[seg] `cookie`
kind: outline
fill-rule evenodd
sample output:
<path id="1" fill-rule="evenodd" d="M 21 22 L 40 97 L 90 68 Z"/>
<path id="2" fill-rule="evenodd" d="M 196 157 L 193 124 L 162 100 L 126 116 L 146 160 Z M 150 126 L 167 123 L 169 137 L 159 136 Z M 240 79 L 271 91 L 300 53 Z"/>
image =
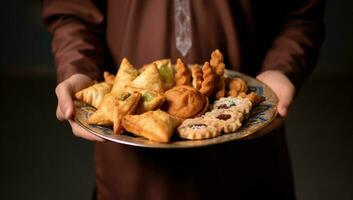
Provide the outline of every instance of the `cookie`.
<path id="1" fill-rule="evenodd" d="M 229 109 L 231 108 L 238 111 L 246 116 L 248 115 L 252 107 L 252 104 L 250 100 L 246 98 L 238 97 L 226 97 L 215 101 L 213 105 L 213 109 Z"/>
<path id="2" fill-rule="evenodd" d="M 187 119 L 177 128 L 177 132 L 180 137 L 186 139 L 193 140 L 206 139 L 213 138 L 219 136 L 222 132 L 217 129 L 217 128 L 213 126 L 202 117 L 198 117 L 198 118 Z"/>
<path id="3" fill-rule="evenodd" d="M 241 123 L 244 118 L 244 117 L 243 113 L 239 112 L 233 107 L 232 107 L 228 109 L 219 109 L 213 110 L 210 112 L 205 113 L 204 117 L 207 122 L 211 125 L 224 132 L 224 133 L 228 133 L 233 132 L 240 128 L 242 124 Z"/>

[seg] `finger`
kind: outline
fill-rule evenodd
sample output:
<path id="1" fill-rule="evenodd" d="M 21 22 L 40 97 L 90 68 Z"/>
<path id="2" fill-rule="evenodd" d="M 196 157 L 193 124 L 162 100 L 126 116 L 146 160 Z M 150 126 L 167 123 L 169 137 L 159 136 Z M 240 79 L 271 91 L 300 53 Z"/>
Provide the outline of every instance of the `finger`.
<path id="1" fill-rule="evenodd" d="M 59 106 L 57 106 L 56 112 L 56 116 L 58 120 L 63 121 L 65 120 L 65 116 L 64 115 L 61 111 Z"/>
<path id="2" fill-rule="evenodd" d="M 288 115 L 288 111 L 292 102 L 294 95 L 294 87 L 288 86 L 291 87 L 284 90 L 282 90 L 279 94 L 278 92 L 278 96 L 279 100 L 277 108 L 278 112 L 282 117 L 286 117 Z"/>
<path id="3" fill-rule="evenodd" d="M 69 84 L 63 83 L 62 83 L 57 86 L 55 91 L 58 99 L 58 105 L 62 114 L 63 114 L 65 120 L 66 119 L 72 119 L 72 118 L 74 115 L 74 109 L 72 97 L 72 91 Z"/>
<path id="4" fill-rule="evenodd" d="M 81 127 L 75 122 L 73 120 L 69 120 L 69 122 L 72 128 L 72 130 L 75 136 L 92 141 L 96 141 L 103 142 L 106 140 L 104 139 L 94 135 L 91 133 L 87 131 Z"/>

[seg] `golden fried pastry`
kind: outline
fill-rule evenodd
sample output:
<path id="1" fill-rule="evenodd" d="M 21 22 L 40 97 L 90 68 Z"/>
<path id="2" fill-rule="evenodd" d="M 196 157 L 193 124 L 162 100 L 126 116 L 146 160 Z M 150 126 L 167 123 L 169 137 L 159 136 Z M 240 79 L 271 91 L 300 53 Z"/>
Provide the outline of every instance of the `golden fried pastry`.
<path id="1" fill-rule="evenodd" d="M 245 117 L 249 114 L 252 107 L 252 104 L 250 100 L 246 98 L 238 97 L 225 97 L 215 101 L 213 105 L 213 110 L 220 109 L 228 109 L 233 108 L 231 109 L 236 110 L 243 114 L 244 114 Z"/>
<path id="2" fill-rule="evenodd" d="M 217 83 L 215 87 L 215 95 L 216 99 L 218 99 L 224 97 L 226 92 L 225 91 L 225 80 L 224 75 L 225 67 L 224 63 L 220 63 L 216 68 L 215 70 L 216 78 L 216 83 Z"/>
<path id="3" fill-rule="evenodd" d="M 198 90 L 200 89 L 203 81 L 203 76 L 202 69 L 196 64 L 194 65 L 193 65 L 191 69 L 192 79 L 192 86 Z"/>
<path id="4" fill-rule="evenodd" d="M 245 98 L 249 99 L 252 103 L 253 105 L 254 106 L 258 104 L 263 100 L 261 96 L 258 95 L 254 92 L 249 92 L 251 93 L 247 94 Z"/>
<path id="5" fill-rule="evenodd" d="M 211 58 L 210 63 L 212 67 L 215 74 L 216 78 L 215 82 L 217 83 L 214 90 L 215 90 L 215 94 L 216 100 L 225 96 L 225 81 L 224 74 L 225 68 L 223 56 L 221 52 L 217 49 L 211 53 Z"/>
<path id="6" fill-rule="evenodd" d="M 155 110 L 159 108 L 163 103 L 165 99 L 163 94 L 148 90 L 127 86 L 126 89 L 126 90 L 130 92 L 135 91 L 141 93 L 141 99 L 139 104 L 135 112 L 135 114 L 140 114 L 149 111 Z"/>
<path id="7" fill-rule="evenodd" d="M 211 56 L 210 65 L 214 67 L 214 66 L 218 66 L 219 64 L 224 62 L 223 54 L 218 50 L 220 49 L 218 49 L 214 50 L 211 54 Z"/>
<path id="8" fill-rule="evenodd" d="M 190 71 L 186 65 L 184 64 L 180 58 L 177 59 L 176 68 L 175 81 L 177 86 L 182 85 L 191 85 L 191 76 Z"/>
<path id="9" fill-rule="evenodd" d="M 163 90 L 165 91 L 173 87 L 174 85 L 174 73 L 172 65 L 170 59 L 161 59 L 163 60 L 158 60 L 154 61 L 151 63 L 143 66 L 140 70 L 140 72 L 142 72 L 146 70 L 146 69 L 150 67 L 154 64 L 156 64 L 160 75 L 162 80 Z"/>
<path id="10" fill-rule="evenodd" d="M 189 118 L 194 116 L 200 112 L 204 107 L 205 103 L 207 103 L 206 97 L 203 95 L 196 89 L 190 86 L 176 86 L 171 89 L 165 92 L 165 110 L 170 114 L 177 117 L 182 118 Z"/>
<path id="11" fill-rule="evenodd" d="M 146 112 L 140 115 L 128 115 L 123 118 L 122 124 L 125 130 L 132 133 L 146 138 L 153 141 L 165 143 L 169 142 L 170 138 L 172 135 L 176 127 L 180 125 L 181 121 L 180 119 L 176 118 L 161 110 L 152 111 Z"/>
<path id="12" fill-rule="evenodd" d="M 245 80 L 244 80 L 240 78 L 232 78 L 227 80 L 228 84 L 229 91 L 228 92 L 228 96 L 236 97 L 237 96 L 241 93 L 245 93 L 247 91 L 247 87 L 248 88 L 246 83 Z"/>
<path id="13" fill-rule="evenodd" d="M 105 96 L 102 103 L 98 108 L 96 112 L 95 112 L 87 119 L 87 123 L 89 124 L 109 126 L 114 125 L 114 133 L 119 134 L 121 130 L 121 121 L 124 116 L 133 112 L 136 108 L 139 103 L 140 97 L 141 99 L 141 94 L 137 92 L 131 92 L 133 93 L 125 92 L 121 92 L 119 93 L 110 93 Z"/>
<path id="14" fill-rule="evenodd" d="M 213 71 L 211 66 L 210 66 L 208 62 L 205 62 L 202 68 L 203 76 L 203 81 L 200 90 L 199 90 L 201 93 L 209 98 L 211 97 L 215 84 L 215 75 Z"/>
<path id="15" fill-rule="evenodd" d="M 103 75 L 105 82 L 107 82 L 109 84 L 113 85 L 115 81 L 115 75 L 112 74 L 107 71 L 104 71 Z"/>
<path id="16" fill-rule="evenodd" d="M 112 85 L 105 82 L 100 82 L 102 83 L 97 83 L 76 93 L 75 95 L 76 99 L 80 100 L 88 104 L 94 106 L 92 107 L 98 108 L 102 101 L 104 96 L 105 95 L 111 91 Z"/>
<path id="17" fill-rule="evenodd" d="M 139 88 L 153 91 L 158 92 L 163 92 L 163 85 L 162 80 L 160 75 L 156 64 L 153 64 L 147 68 L 135 79 L 131 82 L 130 86 L 137 88 Z"/>
<path id="18" fill-rule="evenodd" d="M 125 58 L 122 61 L 116 76 L 112 90 L 112 92 L 122 92 L 125 88 L 125 86 L 129 84 L 138 76 L 138 72 L 130 62 Z"/>
<path id="19" fill-rule="evenodd" d="M 235 107 L 232 107 L 228 109 L 216 109 L 206 113 L 204 116 L 205 120 L 209 120 L 209 124 L 226 133 L 234 132 L 235 131 L 239 128 L 240 128 L 242 124 L 241 123 L 244 118 L 244 114 L 238 111 Z"/>
<path id="20" fill-rule="evenodd" d="M 196 118 L 192 118 L 184 120 L 182 124 L 177 128 L 177 132 L 180 137 L 185 139 L 194 140 L 203 139 L 207 139 L 219 136 L 222 132 L 210 123 L 213 120 L 206 120 L 206 119 L 202 117 L 198 117 Z"/>
<path id="21" fill-rule="evenodd" d="M 209 101 L 207 97 L 206 96 L 205 101 L 203 108 L 201 108 L 201 109 L 198 113 L 193 116 L 194 117 L 199 117 L 206 113 L 209 108 Z"/>

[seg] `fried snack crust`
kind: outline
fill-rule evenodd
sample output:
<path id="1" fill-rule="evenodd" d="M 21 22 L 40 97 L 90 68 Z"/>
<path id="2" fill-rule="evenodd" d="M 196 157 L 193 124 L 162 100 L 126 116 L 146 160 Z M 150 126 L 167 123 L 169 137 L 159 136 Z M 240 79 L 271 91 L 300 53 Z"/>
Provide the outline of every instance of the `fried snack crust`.
<path id="1" fill-rule="evenodd" d="M 198 91 L 202 92 L 200 93 L 210 98 L 214 89 L 215 81 L 215 75 L 212 69 L 212 68 L 208 62 L 205 62 L 202 68 L 203 76 L 203 81 L 200 90 Z"/>
<path id="2" fill-rule="evenodd" d="M 154 92 L 154 91 L 137 88 L 129 86 L 127 86 L 126 89 L 127 91 L 131 92 L 135 91 L 140 93 L 141 95 L 141 99 L 139 104 L 135 112 L 135 114 L 140 114 L 149 111 L 155 110 L 159 108 L 163 103 L 165 99 L 163 93 Z"/>
<path id="3" fill-rule="evenodd" d="M 102 103 L 99 107 L 96 112 L 95 112 L 87 119 L 87 123 L 89 124 L 109 126 L 113 125 L 114 131 L 115 134 L 119 134 L 121 130 L 121 121 L 122 117 L 129 113 L 133 113 L 139 103 L 140 97 L 141 99 L 141 94 L 137 92 L 131 92 L 133 93 L 125 92 L 121 92 L 117 93 L 110 93 L 105 96 Z"/>
<path id="4" fill-rule="evenodd" d="M 225 68 L 224 59 L 222 53 L 217 49 L 211 53 L 211 58 L 210 63 L 216 76 L 215 81 L 217 84 L 215 87 L 214 92 L 215 90 L 215 98 L 218 99 L 223 97 L 226 95 L 225 88 L 225 81 L 224 74 Z"/>
<path id="5" fill-rule="evenodd" d="M 141 136 L 153 141 L 164 143 L 168 143 L 176 127 L 180 125 L 181 121 L 180 119 L 176 118 L 161 110 L 157 110 L 155 111 L 151 111 L 144 113 L 140 115 L 128 115 L 123 118 L 122 124 L 125 130 L 139 136 Z"/>
<path id="6" fill-rule="evenodd" d="M 214 50 L 211 54 L 211 58 L 210 62 L 211 66 L 215 66 L 219 65 L 219 64 L 224 62 L 224 58 L 222 53 L 221 53 L 219 49 Z"/>
<path id="7" fill-rule="evenodd" d="M 112 90 L 112 92 L 121 92 L 124 90 L 125 86 L 129 84 L 138 76 L 138 72 L 130 62 L 125 58 L 124 58 L 121 63 L 118 71 L 115 78 L 114 83 Z"/>
<path id="8" fill-rule="evenodd" d="M 107 71 L 104 71 L 103 76 L 106 83 L 113 85 L 115 81 L 115 75 L 112 74 Z"/>
<path id="9" fill-rule="evenodd" d="M 119 99 L 119 104 L 118 106 L 114 108 L 113 130 L 113 131 L 115 135 L 121 134 L 122 130 L 122 121 L 123 117 L 129 114 L 133 114 L 139 104 L 141 98 L 141 94 L 137 92 L 131 92 L 129 98 L 128 96 L 125 100 Z"/>
<path id="10" fill-rule="evenodd" d="M 251 93 L 247 94 L 245 98 L 249 100 L 250 100 L 253 105 L 254 106 L 258 104 L 263 100 L 261 96 L 258 95 L 254 92 L 249 92 Z"/>
<path id="11" fill-rule="evenodd" d="M 192 86 L 198 90 L 200 89 L 203 81 L 203 76 L 202 69 L 196 64 L 194 65 L 193 65 L 191 69 L 192 79 Z"/>
<path id="12" fill-rule="evenodd" d="M 159 73 L 159 71 L 156 64 L 153 64 L 147 68 L 137 77 L 133 80 L 129 86 L 153 91 L 158 92 L 163 92 L 163 85 L 161 77 Z"/>
<path id="13" fill-rule="evenodd" d="M 75 98 L 84 102 L 88 104 L 94 106 L 92 107 L 98 108 L 102 101 L 104 96 L 105 95 L 109 93 L 111 91 L 112 85 L 105 82 L 100 82 L 102 83 L 97 83 L 76 93 L 75 96 Z"/>
<path id="14" fill-rule="evenodd" d="M 186 65 L 184 64 L 180 58 L 177 59 L 176 67 L 176 71 L 175 78 L 176 86 L 183 85 L 191 85 L 191 76 L 190 71 Z"/>
<path id="15" fill-rule="evenodd" d="M 233 78 L 228 80 L 228 87 L 229 89 L 228 96 L 236 97 L 237 96 L 241 93 L 245 93 L 246 92 L 248 88 L 247 84 L 244 79 L 238 78 Z"/>
<path id="16" fill-rule="evenodd" d="M 199 92 L 199 91 L 194 88 L 190 86 L 176 86 L 166 92 L 165 93 L 165 98 L 166 98 L 164 106 L 166 111 L 170 114 L 177 117 L 182 118 L 189 118 L 194 116 L 200 112 L 204 107 L 207 102 L 206 97 Z"/>

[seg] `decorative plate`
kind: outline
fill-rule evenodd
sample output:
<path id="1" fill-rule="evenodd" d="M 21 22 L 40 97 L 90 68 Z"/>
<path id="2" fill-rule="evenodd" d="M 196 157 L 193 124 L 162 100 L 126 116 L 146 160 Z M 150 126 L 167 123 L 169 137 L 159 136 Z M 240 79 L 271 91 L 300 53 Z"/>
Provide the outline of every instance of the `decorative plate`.
<path id="1" fill-rule="evenodd" d="M 277 113 L 276 107 L 278 102 L 277 96 L 274 93 L 270 88 L 258 80 L 244 74 L 226 69 L 225 74 L 226 77 L 239 77 L 247 81 L 248 86 L 248 90 L 255 92 L 264 97 L 264 101 L 263 101 L 252 109 L 250 116 L 243 124 L 242 127 L 235 132 L 222 135 L 214 138 L 202 140 L 186 140 L 176 137 L 178 136 L 172 137 L 170 142 L 165 144 L 156 142 L 140 137 L 131 134 L 126 132 L 120 135 L 114 135 L 112 129 L 106 127 L 95 125 L 91 125 L 87 124 L 86 120 L 96 109 L 91 106 L 79 101 L 75 101 L 76 112 L 75 117 L 76 122 L 85 129 L 95 135 L 111 141 L 123 144 L 151 148 L 192 148 L 213 145 L 236 140 L 249 136 L 264 128 L 276 117 Z"/>

